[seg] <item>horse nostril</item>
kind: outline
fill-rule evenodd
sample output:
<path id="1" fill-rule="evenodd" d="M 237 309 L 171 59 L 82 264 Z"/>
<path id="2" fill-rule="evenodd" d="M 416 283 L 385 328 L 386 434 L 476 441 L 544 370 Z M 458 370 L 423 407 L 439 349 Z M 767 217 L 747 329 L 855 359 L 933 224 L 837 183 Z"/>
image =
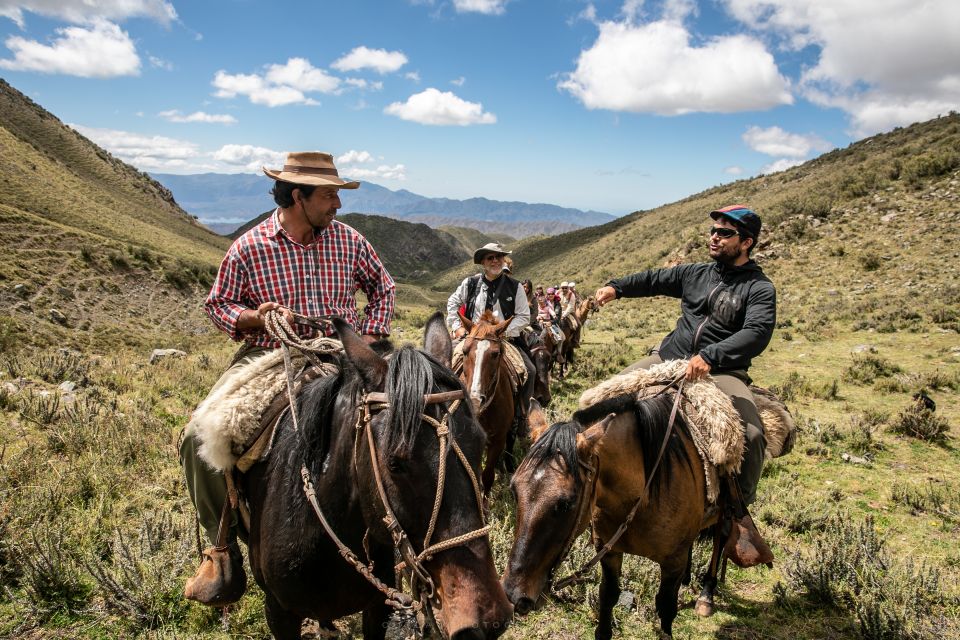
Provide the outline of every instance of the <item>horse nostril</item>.
<path id="1" fill-rule="evenodd" d="M 518 615 L 522 616 L 527 614 L 533 609 L 534 605 L 534 601 L 527 597 L 522 597 L 514 604 L 514 612 Z"/>

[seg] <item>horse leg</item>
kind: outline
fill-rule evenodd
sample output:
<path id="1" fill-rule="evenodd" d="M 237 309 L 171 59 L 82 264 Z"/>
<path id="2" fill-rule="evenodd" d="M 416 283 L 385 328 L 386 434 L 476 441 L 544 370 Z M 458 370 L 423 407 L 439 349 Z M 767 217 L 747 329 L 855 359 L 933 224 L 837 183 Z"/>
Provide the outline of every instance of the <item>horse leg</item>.
<path id="1" fill-rule="evenodd" d="M 706 574 L 703 578 L 703 587 L 694 607 L 696 613 L 702 617 L 708 617 L 714 614 L 714 595 L 717 587 L 719 570 L 725 538 L 722 534 L 723 528 L 717 523 L 714 536 L 714 547 Z"/>
<path id="2" fill-rule="evenodd" d="M 300 640 L 302 623 L 304 618 L 290 611 L 285 610 L 266 589 L 264 593 L 265 615 L 270 631 L 276 640 Z"/>
<path id="3" fill-rule="evenodd" d="M 657 613 L 660 619 L 662 633 L 668 637 L 672 637 L 672 626 L 678 610 L 678 597 L 681 581 L 685 572 L 686 564 L 684 556 L 684 561 L 672 563 L 676 566 L 661 565 L 661 575 L 660 586 L 655 599 Z"/>
<path id="4" fill-rule="evenodd" d="M 619 599 L 621 590 L 619 583 L 622 568 L 623 554 L 610 552 L 601 559 L 602 579 L 599 592 L 599 600 L 598 623 L 595 633 L 595 640 L 610 640 L 612 635 L 613 609 Z"/>
<path id="5" fill-rule="evenodd" d="M 507 435 L 504 456 L 504 466 L 507 474 L 512 475 L 516 469 L 516 460 L 514 456 L 514 450 L 517 437 L 518 425 L 514 424 L 511 428 Z"/>

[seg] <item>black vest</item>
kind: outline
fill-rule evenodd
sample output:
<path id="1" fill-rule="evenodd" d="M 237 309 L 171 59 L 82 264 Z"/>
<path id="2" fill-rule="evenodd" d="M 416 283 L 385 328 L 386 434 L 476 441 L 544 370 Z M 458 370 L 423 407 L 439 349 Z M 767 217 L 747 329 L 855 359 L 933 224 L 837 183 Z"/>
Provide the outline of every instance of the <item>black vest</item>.
<path id="1" fill-rule="evenodd" d="M 502 280 L 497 288 L 498 295 L 495 302 L 499 302 L 500 309 L 505 320 L 511 318 L 515 315 L 516 295 L 520 283 L 505 274 L 500 274 Z M 472 321 L 475 308 L 476 300 L 483 276 L 481 273 L 469 278 L 467 286 L 466 313 L 466 317 Z"/>

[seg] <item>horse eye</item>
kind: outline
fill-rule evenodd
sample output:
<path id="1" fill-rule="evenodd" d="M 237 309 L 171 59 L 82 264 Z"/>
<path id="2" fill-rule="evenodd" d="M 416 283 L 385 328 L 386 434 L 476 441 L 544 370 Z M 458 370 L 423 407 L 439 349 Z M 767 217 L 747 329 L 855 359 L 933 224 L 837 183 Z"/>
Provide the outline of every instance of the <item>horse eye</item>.
<path id="1" fill-rule="evenodd" d="M 567 499 L 562 499 L 557 502 L 554 506 L 554 511 L 557 513 L 565 513 L 569 512 L 572 508 L 572 501 Z"/>
<path id="2" fill-rule="evenodd" d="M 389 460 L 387 465 L 390 472 L 395 474 L 400 473 L 404 473 L 407 469 L 406 460 L 400 458 L 396 456 L 391 456 Z"/>

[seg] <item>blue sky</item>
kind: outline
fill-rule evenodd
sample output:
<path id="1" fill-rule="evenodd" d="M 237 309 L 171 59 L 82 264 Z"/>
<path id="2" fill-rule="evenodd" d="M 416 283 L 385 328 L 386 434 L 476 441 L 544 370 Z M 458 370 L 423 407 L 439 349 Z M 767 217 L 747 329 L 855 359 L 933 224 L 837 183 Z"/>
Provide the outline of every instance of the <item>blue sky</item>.
<path id="1" fill-rule="evenodd" d="M 251 0 L 0 0 L 0 75 L 51 112 L 121 158 L 148 172 L 256 172 L 261 165 L 279 166 L 288 150 L 326 150 L 336 155 L 342 174 L 434 197 L 475 197 L 549 203 L 621 214 L 670 202 L 711 186 L 784 168 L 869 135 L 936 116 L 960 106 L 960 3 L 953 0 L 725 0 L 708 1 L 439 0 L 255 2 Z"/>

